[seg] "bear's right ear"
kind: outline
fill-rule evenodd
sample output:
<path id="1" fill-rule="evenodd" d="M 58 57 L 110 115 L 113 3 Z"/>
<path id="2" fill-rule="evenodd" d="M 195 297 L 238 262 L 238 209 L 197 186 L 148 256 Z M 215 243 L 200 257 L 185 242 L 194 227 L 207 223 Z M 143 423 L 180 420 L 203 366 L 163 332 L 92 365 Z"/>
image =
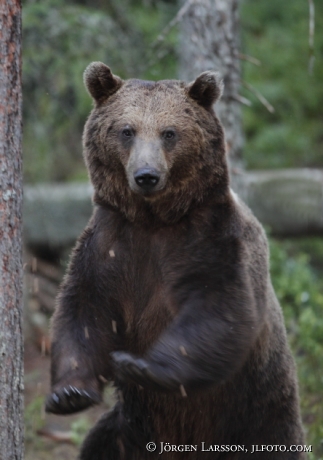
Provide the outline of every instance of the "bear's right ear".
<path id="1" fill-rule="evenodd" d="M 189 96 L 195 100 L 202 106 L 206 108 L 210 108 L 221 96 L 223 91 L 223 82 L 218 72 L 206 71 L 197 77 L 196 80 L 189 84 L 187 88 Z"/>
<path id="2" fill-rule="evenodd" d="M 119 77 L 112 74 L 110 68 L 101 62 L 92 62 L 86 69 L 84 72 L 84 82 L 86 87 L 88 91 L 95 101 L 100 102 L 107 98 L 113 94 L 122 86 L 123 82 Z"/>

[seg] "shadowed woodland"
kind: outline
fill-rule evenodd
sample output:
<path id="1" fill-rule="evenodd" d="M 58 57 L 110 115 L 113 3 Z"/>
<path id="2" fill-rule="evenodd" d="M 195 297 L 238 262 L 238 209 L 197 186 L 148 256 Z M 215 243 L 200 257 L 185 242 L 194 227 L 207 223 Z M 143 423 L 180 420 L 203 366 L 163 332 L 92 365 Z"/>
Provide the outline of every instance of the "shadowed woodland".
<path id="1" fill-rule="evenodd" d="M 61 0 L 23 0 L 23 61 L 24 177 L 27 188 L 37 187 L 40 183 L 61 184 L 87 183 L 88 179 L 82 156 L 81 142 L 83 126 L 91 108 L 91 100 L 83 85 L 82 75 L 90 61 L 104 61 L 120 77 L 153 80 L 175 78 L 185 74 L 185 59 L 191 45 L 185 38 L 185 19 L 193 1 L 179 4 L 172 0 L 129 0 L 119 1 L 83 0 L 68 2 Z M 302 0 L 284 3 L 278 0 L 240 0 L 240 30 L 237 34 L 239 47 L 238 58 L 241 68 L 241 79 L 239 83 L 239 103 L 242 125 L 234 127 L 233 131 L 242 128 L 239 152 L 232 162 L 238 182 L 244 171 L 275 170 L 290 168 L 323 168 L 323 33 L 323 2 L 315 1 L 315 34 L 309 17 L 313 3 Z M 113 387 L 107 387 L 103 404 L 84 413 L 67 418 L 45 415 L 43 409 L 44 398 L 49 384 L 49 351 L 48 321 L 53 311 L 56 292 L 65 270 L 72 244 L 68 238 L 59 243 L 26 238 L 24 258 L 25 388 L 26 460 L 65 459 L 77 458 L 77 447 L 98 416 L 113 404 Z M 308 443 L 314 447 L 309 460 L 323 460 L 323 227 L 313 235 L 302 231 L 298 237 L 289 238 L 268 226 L 271 251 L 271 273 L 275 289 L 283 309 L 290 343 L 298 366 L 302 413 Z M 259 196 L 265 199 L 272 193 L 269 189 Z M 285 201 L 286 213 L 294 203 Z M 38 223 L 44 218 L 40 207 Z"/>

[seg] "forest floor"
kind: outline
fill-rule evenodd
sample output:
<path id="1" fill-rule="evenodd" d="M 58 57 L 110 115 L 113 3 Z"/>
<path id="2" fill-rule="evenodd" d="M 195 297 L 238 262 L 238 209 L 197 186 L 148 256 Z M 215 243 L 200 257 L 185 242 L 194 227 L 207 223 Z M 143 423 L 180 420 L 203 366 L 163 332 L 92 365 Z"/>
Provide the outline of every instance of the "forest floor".
<path id="1" fill-rule="evenodd" d="M 106 390 L 103 403 L 88 410 L 75 415 L 67 416 L 59 416 L 45 413 L 44 408 L 45 397 L 49 393 L 50 385 L 50 359 L 48 355 L 43 356 L 40 349 L 31 341 L 26 341 L 25 347 L 25 460 L 76 460 L 78 455 L 80 445 L 86 433 L 94 424 L 98 418 L 114 404 L 113 389 L 110 387 Z"/>

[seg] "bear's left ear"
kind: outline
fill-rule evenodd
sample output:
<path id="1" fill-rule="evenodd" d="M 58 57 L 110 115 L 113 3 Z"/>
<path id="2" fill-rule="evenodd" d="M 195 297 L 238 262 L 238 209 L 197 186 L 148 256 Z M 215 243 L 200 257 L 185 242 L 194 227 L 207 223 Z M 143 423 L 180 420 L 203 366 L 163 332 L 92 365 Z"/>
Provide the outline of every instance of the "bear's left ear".
<path id="1" fill-rule="evenodd" d="M 188 95 L 195 100 L 202 106 L 206 108 L 210 108 L 220 97 L 222 94 L 224 85 L 219 73 L 211 71 L 207 71 L 199 75 L 194 82 L 190 83 L 187 87 L 188 91 Z"/>
<path id="2" fill-rule="evenodd" d="M 113 75 L 109 67 L 101 62 L 92 62 L 86 69 L 84 72 L 84 82 L 87 89 L 91 96 L 99 103 L 113 94 L 122 86 L 123 82 L 118 76 Z"/>

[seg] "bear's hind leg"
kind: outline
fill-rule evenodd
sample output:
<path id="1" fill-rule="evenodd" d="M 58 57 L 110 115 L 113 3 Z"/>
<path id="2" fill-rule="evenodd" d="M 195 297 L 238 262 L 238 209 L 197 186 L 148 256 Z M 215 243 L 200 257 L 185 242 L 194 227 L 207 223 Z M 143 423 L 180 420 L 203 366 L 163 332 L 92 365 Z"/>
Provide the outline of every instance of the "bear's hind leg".
<path id="1" fill-rule="evenodd" d="M 145 441 L 140 446 L 142 439 L 139 426 L 132 426 L 124 416 L 121 403 L 119 401 L 111 412 L 104 414 L 101 418 L 88 434 L 82 445 L 79 460 L 144 460 L 146 451 L 142 447 L 146 445 Z"/>
<path id="2" fill-rule="evenodd" d="M 97 423 L 91 430 L 85 439 L 81 448 L 79 460 L 121 460 L 123 457 L 120 449 L 121 445 L 120 436 L 120 418 L 121 414 L 119 409 L 117 406 L 110 412 L 103 415 Z"/>

